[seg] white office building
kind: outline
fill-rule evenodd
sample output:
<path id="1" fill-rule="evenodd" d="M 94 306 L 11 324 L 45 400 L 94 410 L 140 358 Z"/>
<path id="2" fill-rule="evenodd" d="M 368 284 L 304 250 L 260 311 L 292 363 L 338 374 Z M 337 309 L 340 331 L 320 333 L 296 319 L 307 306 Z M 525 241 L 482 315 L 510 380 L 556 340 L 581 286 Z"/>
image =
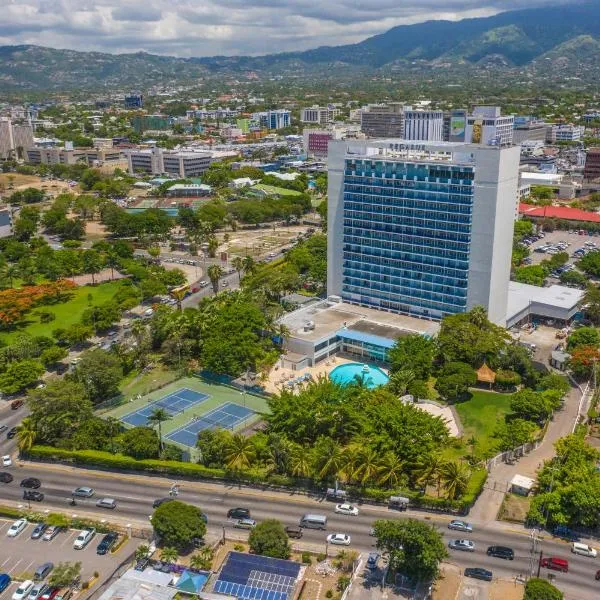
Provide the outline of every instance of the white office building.
<path id="1" fill-rule="evenodd" d="M 381 139 L 330 141 L 328 159 L 328 295 L 338 297 L 346 303 L 417 317 L 438 320 L 449 314 L 464 312 L 478 305 L 484 305 L 492 322 L 505 324 L 515 208 L 518 194 L 520 148 L 489 145 Z"/>
<path id="2" fill-rule="evenodd" d="M 496 144 L 502 146 L 512 145 L 513 141 L 514 121 L 514 115 L 502 116 L 500 107 L 484 106 L 479 106 L 474 109 L 472 114 L 467 117 L 465 140 L 468 143 L 479 144 Z"/>
<path id="3" fill-rule="evenodd" d="M 340 110 L 330 105 L 325 107 L 314 106 L 302 109 L 301 120 L 304 123 L 310 123 L 323 125 L 334 121 L 336 116 L 342 113 Z"/>
<path id="4" fill-rule="evenodd" d="M 404 110 L 404 139 L 414 141 L 442 141 L 444 132 L 444 111 L 406 110 Z"/>
<path id="5" fill-rule="evenodd" d="M 571 124 L 550 125 L 546 130 L 546 141 L 550 143 L 563 142 L 572 142 L 581 141 L 585 134 L 585 127 Z"/>
<path id="6" fill-rule="evenodd" d="M 131 175 L 142 173 L 154 175 L 168 174 L 183 178 L 198 177 L 208 169 L 212 160 L 212 154 L 208 152 L 176 151 L 163 150 L 160 146 L 151 148 L 128 150 L 124 152 L 128 162 L 128 170 Z"/>

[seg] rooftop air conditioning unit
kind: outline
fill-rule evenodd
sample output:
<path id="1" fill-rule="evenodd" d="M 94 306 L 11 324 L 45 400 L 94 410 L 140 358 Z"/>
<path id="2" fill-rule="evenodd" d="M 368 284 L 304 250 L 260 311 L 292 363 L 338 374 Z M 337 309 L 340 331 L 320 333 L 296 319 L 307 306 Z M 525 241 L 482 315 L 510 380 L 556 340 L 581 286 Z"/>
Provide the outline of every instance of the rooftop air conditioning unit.
<path id="1" fill-rule="evenodd" d="M 304 331 L 311 331 L 315 329 L 315 325 L 314 321 L 307 321 L 305 325 L 304 326 Z"/>

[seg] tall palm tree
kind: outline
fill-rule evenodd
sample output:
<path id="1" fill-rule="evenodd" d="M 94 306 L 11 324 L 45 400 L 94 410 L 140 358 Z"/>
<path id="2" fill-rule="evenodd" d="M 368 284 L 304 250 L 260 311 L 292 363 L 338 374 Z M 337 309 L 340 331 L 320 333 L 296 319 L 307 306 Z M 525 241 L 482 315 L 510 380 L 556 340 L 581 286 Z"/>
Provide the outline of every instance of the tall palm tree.
<path id="1" fill-rule="evenodd" d="M 375 450 L 369 447 L 362 447 L 358 453 L 353 471 L 353 479 L 357 480 L 363 485 L 373 480 L 378 474 L 380 467 L 380 460 Z"/>
<path id="2" fill-rule="evenodd" d="M 208 267 L 207 273 L 212 285 L 215 296 L 218 292 L 219 286 L 219 279 L 223 276 L 224 272 L 222 268 L 218 264 L 213 264 Z"/>
<path id="3" fill-rule="evenodd" d="M 487 313 L 484 307 L 478 305 L 471 310 L 469 314 L 469 320 L 475 325 L 480 328 L 484 327 L 488 320 L 487 317 Z"/>
<path id="4" fill-rule="evenodd" d="M 289 471 L 292 476 L 297 477 L 304 478 L 310 475 L 312 468 L 312 457 L 311 453 L 301 446 L 295 445 L 292 450 L 289 461 Z"/>
<path id="5" fill-rule="evenodd" d="M 345 475 L 344 468 L 347 464 L 347 455 L 345 456 L 342 448 L 334 442 L 330 443 L 332 444 L 319 448 L 320 452 L 315 459 L 317 477 L 322 480 L 326 480 L 338 476 Z"/>
<path id="6" fill-rule="evenodd" d="M 171 290 L 170 294 L 177 302 L 177 306 L 179 311 L 183 310 L 182 309 L 182 302 L 185 297 L 187 293 L 187 288 L 182 288 L 184 289 Z"/>
<path id="7" fill-rule="evenodd" d="M 384 486 L 391 488 L 398 487 L 403 478 L 405 465 L 401 459 L 393 452 L 387 452 L 380 460 L 378 472 L 378 484 Z"/>
<path id="8" fill-rule="evenodd" d="M 441 478 L 446 496 L 449 500 L 454 500 L 460 497 L 466 489 L 470 478 L 470 471 L 466 465 L 458 461 L 448 461 L 445 464 L 441 472 Z"/>
<path id="9" fill-rule="evenodd" d="M 160 557 L 161 560 L 168 563 L 175 563 L 179 555 L 177 549 L 170 547 L 166 547 L 161 550 Z"/>
<path id="10" fill-rule="evenodd" d="M 106 253 L 105 260 L 106 265 L 110 268 L 111 272 L 111 280 L 115 279 L 114 278 L 114 269 L 119 266 L 119 258 L 118 254 L 111 249 Z"/>
<path id="11" fill-rule="evenodd" d="M 256 270 L 256 265 L 255 260 L 250 256 L 248 255 L 243 258 L 244 270 L 245 274 L 251 274 L 255 272 Z"/>
<path id="12" fill-rule="evenodd" d="M 208 239 L 207 243 L 208 247 L 208 253 L 211 258 L 215 258 L 216 252 L 219 246 L 219 243 L 217 239 L 214 235 L 211 235 Z"/>
<path id="13" fill-rule="evenodd" d="M 232 261 L 232 265 L 235 270 L 236 270 L 238 274 L 239 282 L 241 285 L 241 276 L 244 269 L 244 259 L 240 256 L 236 256 Z"/>
<path id="14" fill-rule="evenodd" d="M 18 439 L 17 443 L 19 451 L 22 453 L 29 451 L 35 442 L 37 436 L 37 432 L 30 417 L 25 417 L 17 429 L 17 433 Z"/>
<path id="15" fill-rule="evenodd" d="M 234 470 L 240 470 L 249 468 L 255 457 L 255 448 L 251 440 L 241 434 L 234 434 L 227 446 L 226 451 L 226 461 L 227 468 Z"/>
<path id="16" fill-rule="evenodd" d="M 150 415 L 147 420 L 149 424 L 156 425 L 158 426 L 159 439 L 159 443 L 161 452 L 163 448 L 162 431 L 162 423 L 172 418 L 171 414 L 163 408 L 158 407 L 154 409 Z"/>
<path id="17" fill-rule="evenodd" d="M 285 353 L 285 349 L 286 343 L 289 338 L 291 334 L 290 330 L 285 324 L 280 323 L 275 326 L 274 334 L 278 337 L 280 341 L 280 345 L 283 353 Z"/>
<path id="18" fill-rule="evenodd" d="M 423 461 L 414 466 L 413 474 L 417 484 L 424 486 L 435 484 L 437 489 L 438 497 L 440 494 L 441 480 L 442 472 L 446 462 L 440 454 L 435 454 L 433 455 L 424 457 Z"/>

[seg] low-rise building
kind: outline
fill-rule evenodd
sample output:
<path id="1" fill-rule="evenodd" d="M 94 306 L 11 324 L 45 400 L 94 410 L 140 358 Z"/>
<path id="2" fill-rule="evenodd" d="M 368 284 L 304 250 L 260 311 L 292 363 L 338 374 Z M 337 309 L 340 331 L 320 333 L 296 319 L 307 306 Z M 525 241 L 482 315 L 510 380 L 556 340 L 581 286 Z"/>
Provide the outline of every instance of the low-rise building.
<path id="1" fill-rule="evenodd" d="M 125 150 L 124 153 L 128 161 L 128 167 L 130 174 L 145 173 L 155 175 L 160 175 L 166 173 L 182 178 L 197 177 L 206 171 L 211 164 L 212 156 L 211 152 L 173 151 L 165 150 L 159 147 Z"/>
<path id="2" fill-rule="evenodd" d="M 204 184 L 197 184 L 193 183 L 189 184 L 179 183 L 168 188 L 166 195 L 169 197 L 203 197 L 211 195 L 212 190 L 211 186 Z"/>
<path id="3" fill-rule="evenodd" d="M 315 106 L 303 109 L 301 115 L 301 122 L 306 123 L 321 124 L 319 125 L 327 124 L 334 121 L 337 116 L 341 114 L 341 110 L 330 105 L 326 107 Z"/>
<path id="4" fill-rule="evenodd" d="M 580 141 L 583 139 L 585 132 L 585 127 L 571 124 L 559 124 L 547 127 L 546 132 L 546 141 L 550 143 L 563 142 L 573 142 Z"/>
<path id="5" fill-rule="evenodd" d="M 465 135 L 465 140 L 467 143 L 480 144 L 495 144 L 501 146 L 511 145 L 513 143 L 514 125 L 514 116 L 502 116 L 500 107 L 488 106 L 479 106 L 474 108 L 473 113 L 468 116 Z"/>

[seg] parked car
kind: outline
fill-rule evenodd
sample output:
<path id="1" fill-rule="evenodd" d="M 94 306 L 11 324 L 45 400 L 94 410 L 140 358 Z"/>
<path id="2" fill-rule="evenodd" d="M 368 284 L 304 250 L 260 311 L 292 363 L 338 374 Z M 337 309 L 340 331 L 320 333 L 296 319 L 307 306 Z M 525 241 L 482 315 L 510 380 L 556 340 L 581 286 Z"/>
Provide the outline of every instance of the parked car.
<path id="1" fill-rule="evenodd" d="M 349 515 L 354 516 L 358 516 L 359 512 L 358 508 L 350 504 L 344 504 L 337 504 L 335 508 L 335 512 L 339 514 Z"/>
<path id="2" fill-rule="evenodd" d="M 98 507 L 110 509 L 115 509 L 117 506 L 116 500 L 112 498 L 101 498 L 96 502 L 96 506 Z"/>
<path id="3" fill-rule="evenodd" d="M 501 546 L 490 546 L 487 550 L 487 555 L 496 557 L 508 560 L 514 560 L 514 552 L 512 548 Z"/>
<path id="4" fill-rule="evenodd" d="M 44 579 L 50 573 L 54 567 L 54 564 L 51 562 L 46 562 L 37 567 L 34 573 L 34 580 L 40 580 Z"/>
<path id="5" fill-rule="evenodd" d="M 256 525 L 256 521 L 252 519 L 248 518 L 243 518 L 245 519 L 240 519 L 235 522 L 233 526 L 234 528 L 245 529 L 253 529 Z"/>
<path id="6" fill-rule="evenodd" d="M 20 408 L 24 404 L 24 400 L 20 399 L 16 399 L 11 402 L 11 406 L 10 404 L 12 410 L 16 410 Z"/>
<path id="7" fill-rule="evenodd" d="M 42 537 L 43 542 L 44 541 L 50 541 L 54 539 L 62 529 L 62 527 L 56 526 L 51 526 L 47 528 Z"/>
<path id="8" fill-rule="evenodd" d="M 228 510 L 227 515 L 228 518 L 240 519 L 249 518 L 251 517 L 250 510 L 246 508 L 233 508 Z"/>
<path id="9" fill-rule="evenodd" d="M 47 587 L 47 584 L 43 582 L 40 582 L 35 584 L 28 595 L 27 600 L 39 600 L 40 597 L 44 592 Z"/>
<path id="10" fill-rule="evenodd" d="M 26 527 L 28 523 L 27 519 L 23 518 L 14 522 L 10 527 L 7 532 L 7 537 L 15 537 L 21 533 Z"/>
<path id="11" fill-rule="evenodd" d="M 8 427 L 8 426 L 4 424 L 0 424 L 0 433 L 1 433 L 9 428 Z"/>
<path id="12" fill-rule="evenodd" d="M 350 535 L 342 533 L 334 533 L 329 535 L 328 535 L 326 539 L 329 544 L 336 545 L 350 545 L 351 541 Z"/>
<path id="13" fill-rule="evenodd" d="M 40 480 L 36 478 L 30 477 L 31 478 L 26 478 L 21 481 L 20 486 L 23 487 L 31 489 L 37 489 L 41 487 L 41 482 Z"/>
<path id="14" fill-rule="evenodd" d="M 114 532 L 108 532 L 102 539 L 98 545 L 96 551 L 98 555 L 104 555 L 108 553 L 108 552 L 114 545 L 118 539 L 118 534 Z"/>
<path id="15" fill-rule="evenodd" d="M 29 594 L 34 585 L 34 582 L 30 580 L 24 580 L 18 587 L 13 594 L 12 600 L 25 600 Z"/>
<path id="16" fill-rule="evenodd" d="M 81 487 L 75 488 L 72 492 L 72 496 L 84 498 L 89 498 L 93 496 L 95 492 L 93 488 L 83 486 L 85 487 Z"/>
<path id="17" fill-rule="evenodd" d="M 460 520 L 452 520 L 448 525 L 449 529 L 461 531 L 466 532 L 472 532 L 473 528 L 471 524 L 467 522 Z"/>
<path id="18" fill-rule="evenodd" d="M 0 472 L 0 483 L 8 483 L 12 482 L 14 478 L 13 478 L 12 474 L 11 474 L 7 472 Z"/>
<path id="19" fill-rule="evenodd" d="M 40 502 L 44 500 L 44 494 L 41 492 L 33 490 L 24 490 L 23 494 L 23 498 L 24 500 Z"/>
<path id="20" fill-rule="evenodd" d="M 34 528 L 31 534 L 31 539 L 41 539 L 44 533 L 47 529 L 47 525 L 44 523 L 38 523 Z"/>
<path id="21" fill-rule="evenodd" d="M 95 528 L 90 529 L 81 531 L 77 538 L 74 540 L 73 548 L 79 550 L 84 549 L 94 536 L 95 534 Z"/>
<path id="22" fill-rule="evenodd" d="M 478 579 L 486 581 L 492 581 L 493 577 L 493 572 L 483 568 L 477 567 L 471 568 L 465 568 L 464 573 L 465 577 L 469 577 Z"/>
<path id="23" fill-rule="evenodd" d="M 376 552 L 373 552 L 369 553 L 368 558 L 366 564 L 367 568 L 373 570 L 377 568 L 377 566 L 380 556 L 380 554 Z"/>
<path id="24" fill-rule="evenodd" d="M 12 580 L 10 576 L 6 573 L 2 573 L 1 575 L 0 573 L 0 593 L 4 591 L 10 584 Z"/>
<path id="25" fill-rule="evenodd" d="M 5 467 L 11 467 L 12 465 L 12 461 L 10 455 L 6 455 L 2 456 L 2 466 Z"/>
<path id="26" fill-rule="evenodd" d="M 40 598 L 40 600 L 55 600 L 56 597 L 60 589 L 61 588 L 55 587 L 49 587 L 45 591 Z"/>
<path id="27" fill-rule="evenodd" d="M 464 539 L 459 539 L 457 540 L 451 540 L 448 545 L 452 549 L 471 552 L 475 552 L 475 545 L 472 541 Z"/>
<path id="28" fill-rule="evenodd" d="M 16 426 L 14 427 L 12 427 L 7 433 L 7 439 L 13 439 L 16 435 L 18 431 L 18 427 Z"/>

